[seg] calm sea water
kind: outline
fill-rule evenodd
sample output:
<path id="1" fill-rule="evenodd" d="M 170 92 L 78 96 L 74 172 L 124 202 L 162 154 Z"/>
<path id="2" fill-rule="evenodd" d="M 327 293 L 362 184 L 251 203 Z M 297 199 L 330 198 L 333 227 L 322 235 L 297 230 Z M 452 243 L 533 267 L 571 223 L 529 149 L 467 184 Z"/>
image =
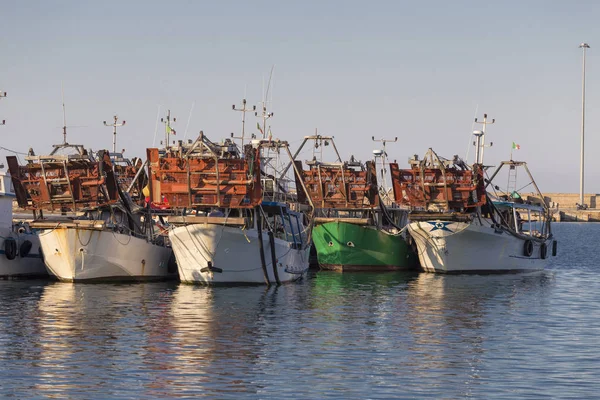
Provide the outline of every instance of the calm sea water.
<path id="1" fill-rule="evenodd" d="M 194 397 L 225 398 L 362 398 L 591 398 L 600 396 L 600 255 L 598 249 L 600 224 L 555 224 L 560 252 L 546 272 L 495 276 L 439 276 L 431 274 L 370 273 L 344 274 L 319 272 L 300 283 L 267 290 L 260 287 L 208 288 L 168 283 L 132 284 L 69 284 L 39 281 L 0 281 L 0 393 L 3 397 L 134 398 Z"/>

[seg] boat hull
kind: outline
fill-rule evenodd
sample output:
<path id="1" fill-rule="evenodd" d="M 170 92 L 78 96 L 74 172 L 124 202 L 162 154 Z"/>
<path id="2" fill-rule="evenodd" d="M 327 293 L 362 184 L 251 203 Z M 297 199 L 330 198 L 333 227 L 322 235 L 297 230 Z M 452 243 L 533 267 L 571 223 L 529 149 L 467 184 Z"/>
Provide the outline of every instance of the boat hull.
<path id="1" fill-rule="evenodd" d="M 222 284 L 262 284 L 266 283 L 261 261 L 258 234 L 257 230 L 245 230 L 235 227 L 210 224 L 191 224 L 170 229 L 169 236 L 176 258 L 181 282 L 185 283 L 215 285 Z M 281 283 L 289 282 L 302 278 L 308 269 L 310 246 L 303 249 L 296 249 L 288 242 L 274 237 L 275 250 L 278 276 Z M 263 245 L 268 278 L 270 283 L 276 283 L 275 278 L 268 235 L 263 233 Z"/>
<path id="2" fill-rule="evenodd" d="M 469 222 L 451 222 L 438 220 L 412 221 L 408 227 L 409 232 L 417 246 L 421 268 L 426 272 L 447 273 L 499 273 L 543 270 L 548 262 L 552 246 L 552 240 L 546 240 L 546 257 L 542 258 L 542 243 L 532 240 L 533 248 L 530 256 L 526 255 L 524 250 L 526 239 L 512 235 L 508 232 L 490 227 L 491 222 L 487 225 L 482 225 L 476 220 Z"/>
<path id="3" fill-rule="evenodd" d="M 111 231 L 92 230 L 77 228 L 59 228 L 41 231 L 40 240 L 46 266 L 49 273 L 55 275 L 59 280 L 68 282 L 87 281 L 104 281 L 108 280 L 129 281 L 162 280 L 176 277 L 176 269 L 169 263 L 172 252 L 170 248 L 153 244 L 136 237 Z"/>
<path id="4" fill-rule="evenodd" d="M 371 227 L 357 225 L 345 222 L 328 222 L 314 227 L 312 237 L 316 248 L 319 265 L 324 269 L 343 271 L 371 271 L 404 270 L 416 268 L 417 264 L 417 258 L 401 235 L 394 236 Z"/>
<path id="5" fill-rule="evenodd" d="M 2 242 L 0 249 L 0 278 L 27 278 L 44 277 L 48 276 L 40 250 L 40 241 L 38 235 L 34 233 L 11 233 L 11 231 L 3 232 L 3 237 L 11 237 L 15 239 L 17 244 L 17 254 L 12 260 L 8 258 L 5 249 L 5 238 Z M 25 255 L 21 255 L 23 244 L 28 240 L 31 244 L 29 252 Z"/>

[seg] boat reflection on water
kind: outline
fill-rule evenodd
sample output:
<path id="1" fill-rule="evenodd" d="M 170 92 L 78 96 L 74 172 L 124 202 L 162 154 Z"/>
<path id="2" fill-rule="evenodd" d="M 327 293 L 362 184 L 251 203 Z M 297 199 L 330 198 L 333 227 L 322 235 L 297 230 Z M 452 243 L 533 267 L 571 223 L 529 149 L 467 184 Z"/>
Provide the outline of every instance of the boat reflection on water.
<path id="1" fill-rule="evenodd" d="M 170 347 L 179 350 L 177 354 L 177 374 L 172 376 L 171 386 L 177 391 L 168 395 L 179 395 L 188 391 L 218 396 L 225 394 L 246 393 L 259 393 L 265 382 L 283 379 L 281 365 L 273 365 L 273 356 L 298 347 L 300 338 L 289 334 L 289 328 L 292 324 L 294 309 L 299 309 L 304 285 L 290 284 L 278 288 L 246 287 L 210 287 L 179 285 L 173 293 L 171 308 L 171 321 L 172 335 Z"/>
<path id="2" fill-rule="evenodd" d="M 32 340 L 36 340 L 40 359 L 36 362 L 37 378 L 32 384 L 38 395 L 51 394 L 55 396 L 65 395 L 78 397 L 78 393 L 85 397 L 91 387 L 102 386 L 107 379 L 114 379 L 114 391 L 138 393 L 139 383 L 134 382 L 139 378 L 134 372 L 144 365 L 149 365 L 152 369 L 165 370 L 169 368 L 163 354 L 159 351 L 168 338 L 170 318 L 160 298 L 174 284 L 165 282 L 140 284 L 77 284 L 61 282 L 56 282 L 45 285 L 36 312 L 31 315 L 40 329 Z M 153 383 L 161 385 L 159 373 Z M 77 365 L 70 369 L 69 365 Z"/>
<path id="3" fill-rule="evenodd" d="M 523 274 L 499 275 L 439 275 L 422 273 L 408 285 L 406 302 L 407 306 L 406 316 L 410 343 L 406 348 L 409 356 L 406 361 L 416 376 L 444 379 L 444 374 L 449 370 L 454 374 L 463 372 L 462 378 L 465 385 L 463 395 L 467 396 L 480 379 L 480 368 L 488 351 L 498 351 L 499 347 L 506 348 L 507 356 L 511 349 L 511 344 L 506 342 L 505 337 L 519 337 L 521 325 L 503 325 L 502 321 L 519 319 L 517 315 L 525 310 L 538 307 L 542 309 L 547 305 L 535 302 L 547 302 L 549 295 L 541 294 L 554 285 L 554 274 L 550 271 L 539 271 Z"/>

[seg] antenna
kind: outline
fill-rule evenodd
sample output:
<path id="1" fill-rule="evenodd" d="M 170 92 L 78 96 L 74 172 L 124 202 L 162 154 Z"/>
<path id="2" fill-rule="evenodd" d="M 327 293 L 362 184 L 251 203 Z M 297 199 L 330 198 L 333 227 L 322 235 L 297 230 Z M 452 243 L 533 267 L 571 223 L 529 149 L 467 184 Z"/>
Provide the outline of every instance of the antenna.
<path id="1" fill-rule="evenodd" d="M 7 93 L 5 92 L 0 92 L 0 98 L 2 98 L 7 97 Z M 3 121 L 0 121 L 0 125 L 5 125 L 5 120 L 1 120 Z"/>
<path id="2" fill-rule="evenodd" d="M 186 137 L 187 139 L 187 134 L 191 119 L 192 115 L 195 105 L 195 101 L 193 101 L 191 107 L 186 126 L 183 139 L 185 141 Z"/>
<path id="3" fill-rule="evenodd" d="M 61 93 L 62 99 L 63 119 L 63 144 L 67 144 L 66 138 L 67 134 L 66 117 L 65 105 L 64 96 L 64 88 L 62 80 L 61 83 Z"/>
<path id="4" fill-rule="evenodd" d="M 387 170 L 386 166 L 387 160 L 386 143 L 391 142 L 397 142 L 398 136 L 393 139 L 384 139 L 386 138 L 376 139 L 372 135 L 372 141 L 376 142 L 380 142 L 384 145 L 382 150 L 374 150 L 373 152 L 375 159 L 376 164 L 377 162 L 377 158 L 381 158 L 381 162 L 382 166 L 381 171 L 381 175 L 383 183 L 380 188 L 384 190 L 385 197 L 388 197 L 388 193 L 389 193 L 386 180 Z"/>
<path id="5" fill-rule="evenodd" d="M 473 133 L 476 137 L 475 145 L 476 149 L 475 163 L 484 165 L 483 164 L 484 148 L 494 146 L 492 141 L 487 147 L 485 144 L 485 136 L 486 126 L 490 125 L 495 123 L 495 119 L 492 119 L 490 123 L 487 118 L 487 114 L 484 114 L 483 121 L 479 121 L 476 117 L 474 121 L 476 123 L 482 124 L 483 126 L 481 131 L 474 131 Z"/>
<path id="6" fill-rule="evenodd" d="M 247 106 L 247 102 L 245 98 L 242 100 L 242 104 L 241 108 L 236 108 L 236 104 L 232 105 L 232 110 L 234 111 L 238 111 L 242 112 L 242 128 L 241 137 L 236 137 L 232 136 L 232 138 L 241 139 L 241 145 L 242 149 L 244 148 L 245 128 L 245 117 L 246 111 L 251 111 L 245 106 Z M 256 105 L 252 106 L 252 111 L 256 111 Z"/>
<path id="7" fill-rule="evenodd" d="M 114 122 L 111 124 L 109 124 L 105 121 L 103 121 L 104 125 L 107 126 L 112 126 L 113 128 L 113 156 L 116 160 L 116 147 L 117 127 L 118 127 L 126 125 L 126 121 L 124 120 L 119 125 L 118 120 L 118 116 L 114 114 L 113 120 L 114 118 Z"/>
<path id="8" fill-rule="evenodd" d="M 170 134 L 176 135 L 176 131 L 175 130 L 171 128 L 171 117 L 170 110 L 167 111 L 167 115 L 165 118 L 161 118 L 161 123 L 162 121 L 165 125 L 165 149 L 169 149 L 169 138 Z M 172 122 L 176 122 L 176 118 L 172 118 Z"/>
<path id="9" fill-rule="evenodd" d="M 270 75 L 266 90 L 263 94 L 262 106 L 262 110 L 261 117 L 263 121 L 262 128 L 260 126 L 257 122 L 257 127 L 261 133 L 264 140 L 267 132 L 266 121 L 274 115 L 273 112 L 267 112 L 267 102 L 269 91 L 271 86 L 271 82 L 274 68 L 274 65 L 273 65 L 270 72 Z M 255 116 L 259 116 L 258 112 L 255 112 Z M 270 127 L 269 130 L 270 133 Z"/>

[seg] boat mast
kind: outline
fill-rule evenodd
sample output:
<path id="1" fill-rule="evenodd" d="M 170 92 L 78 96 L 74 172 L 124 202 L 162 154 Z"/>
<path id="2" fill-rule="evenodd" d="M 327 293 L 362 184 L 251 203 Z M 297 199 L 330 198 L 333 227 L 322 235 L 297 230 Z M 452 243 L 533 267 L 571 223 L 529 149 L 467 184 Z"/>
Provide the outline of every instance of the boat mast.
<path id="1" fill-rule="evenodd" d="M 66 140 L 67 133 L 66 118 L 66 114 L 64 98 L 64 87 L 62 81 L 61 83 L 61 93 L 62 99 L 63 119 L 63 145 L 64 145 L 68 144 Z"/>
<path id="2" fill-rule="evenodd" d="M 377 159 L 380 158 L 382 165 L 381 173 L 382 179 L 382 185 L 380 185 L 380 193 L 382 190 L 386 197 L 389 197 L 389 190 L 388 190 L 386 177 L 387 173 L 387 167 L 386 169 L 387 160 L 386 143 L 391 142 L 393 143 L 397 141 L 398 138 L 390 139 L 381 138 L 376 140 L 374 136 L 372 136 L 372 141 L 377 142 L 381 142 L 383 145 L 383 149 L 379 151 L 375 150 L 373 152 L 376 165 L 377 163 Z"/>
<path id="3" fill-rule="evenodd" d="M 250 109 L 246 108 L 247 102 L 245 98 L 242 101 L 242 107 L 240 108 L 236 108 L 236 104 L 232 105 L 232 110 L 235 111 L 241 111 L 242 113 L 242 128 L 241 137 L 235 137 L 232 132 L 231 137 L 235 139 L 241 139 L 241 146 L 242 150 L 244 148 L 245 128 L 245 117 L 246 111 L 250 111 Z M 256 110 L 256 107 L 255 104 L 252 108 L 252 112 Z"/>
<path id="4" fill-rule="evenodd" d="M 7 96 L 7 92 L 1 92 L 0 90 L 0 98 L 3 98 Z M 5 125 L 5 120 L 1 120 L 0 123 L 0 125 Z"/>
<path id="5" fill-rule="evenodd" d="M 473 133 L 476 137 L 476 143 L 475 141 L 476 150 L 475 163 L 483 165 L 484 152 L 484 148 L 494 146 L 492 141 L 487 147 L 485 144 L 485 136 L 486 126 L 489 124 L 494 124 L 496 119 L 492 119 L 491 122 L 487 120 L 487 114 L 484 114 L 483 121 L 479 121 L 475 117 L 475 123 L 483 124 L 482 131 L 474 131 Z"/>
<path id="6" fill-rule="evenodd" d="M 165 118 L 161 118 L 161 122 L 165 124 L 165 150 L 166 150 L 170 147 L 169 144 L 170 134 L 172 133 L 173 135 L 177 134 L 175 130 L 171 128 L 171 117 L 170 110 L 167 111 L 167 115 Z M 176 122 L 175 116 L 172 120 L 172 122 Z"/>
<path id="7" fill-rule="evenodd" d="M 113 159 L 116 159 L 116 147 L 117 127 L 118 127 L 126 125 L 126 121 L 124 120 L 119 125 L 118 120 L 118 116 L 114 114 L 113 120 L 114 118 L 114 122 L 111 124 L 109 124 L 105 121 L 103 121 L 104 125 L 113 127 Z"/>
<path id="8" fill-rule="evenodd" d="M 262 112 L 261 117 L 263 122 L 262 125 L 262 137 L 264 140 L 267 133 L 266 121 L 273 116 L 273 112 L 267 112 L 267 107 L 268 97 L 270 89 L 274 66 L 271 69 L 270 75 L 266 91 L 263 93 L 262 108 Z M 269 130 L 269 140 L 271 140 L 270 128 Z M 255 116 L 258 116 L 258 112 L 255 112 Z M 260 130 L 260 125 L 259 128 Z"/>

